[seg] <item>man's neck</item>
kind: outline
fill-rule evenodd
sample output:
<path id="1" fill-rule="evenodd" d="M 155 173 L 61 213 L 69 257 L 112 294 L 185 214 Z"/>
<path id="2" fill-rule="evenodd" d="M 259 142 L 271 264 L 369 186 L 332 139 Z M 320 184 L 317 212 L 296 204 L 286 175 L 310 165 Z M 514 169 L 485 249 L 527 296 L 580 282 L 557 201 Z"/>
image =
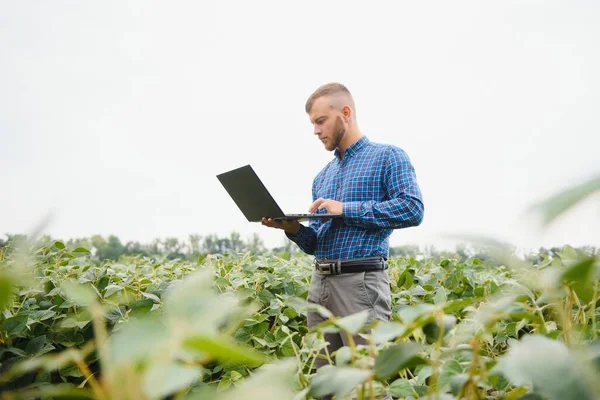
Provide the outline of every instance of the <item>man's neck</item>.
<path id="1" fill-rule="evenodd" d="M 346 134 L 338 147 L 338 150 L 341 158 L 343 159 L 345 153 L 348 148 L 362 138 L 362 133 L 357 129 L 355 130 L 347 130 Z"/>

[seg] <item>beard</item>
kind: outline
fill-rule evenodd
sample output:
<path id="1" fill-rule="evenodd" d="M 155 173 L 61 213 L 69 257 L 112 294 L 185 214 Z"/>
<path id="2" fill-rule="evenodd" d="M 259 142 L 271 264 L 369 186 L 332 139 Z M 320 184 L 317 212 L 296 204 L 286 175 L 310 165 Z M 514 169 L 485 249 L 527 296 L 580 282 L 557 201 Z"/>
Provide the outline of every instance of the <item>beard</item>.
<path id="1" fill-rule="evenodd" d="M 331 143 L 325 147 L 329 151 L 333 151 L 338 147 L 342 140 L 346 132 L 346 130 L 342 121 L 341 117 L 338 116 L 336 119 L 331 137 Z"/>

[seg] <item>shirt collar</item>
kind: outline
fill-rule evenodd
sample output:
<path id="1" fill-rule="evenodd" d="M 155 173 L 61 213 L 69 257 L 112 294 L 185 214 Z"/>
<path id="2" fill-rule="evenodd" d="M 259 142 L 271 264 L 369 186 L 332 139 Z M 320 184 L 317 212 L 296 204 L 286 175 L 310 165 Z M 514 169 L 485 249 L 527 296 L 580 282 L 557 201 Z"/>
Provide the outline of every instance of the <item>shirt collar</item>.
<path id="1" fill-rule="evenodd" d="M 344 158 L 347 158 L 352 156 L 358 152 L 370 142 L 367 136 L 363 135 L 360 139 L 347 148 L 344 154 Z M 336 148 L 334 153 L 337 159 L 341 161 L 341 155 L 339 149 Z"/>

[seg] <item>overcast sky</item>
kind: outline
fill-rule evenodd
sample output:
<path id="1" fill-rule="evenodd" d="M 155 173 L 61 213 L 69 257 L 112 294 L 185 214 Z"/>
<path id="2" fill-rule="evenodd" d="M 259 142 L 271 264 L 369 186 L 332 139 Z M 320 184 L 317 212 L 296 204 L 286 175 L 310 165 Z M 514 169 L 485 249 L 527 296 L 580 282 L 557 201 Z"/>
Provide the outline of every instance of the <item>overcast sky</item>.
<path id="1" fill-rule="evenodd" d="M 444 244 L 444 233 L 473 233 L 495 236 L 522 246 L 600 244 L 600 200 L 595 195 L 542 233 L 522 214 L 532 204 L 569 185 L 582 182 L 600 172 L 600 1 L 435 1 L 425 2 L 305 1 L 296 3 L 277 1 L 59 1 L 0 1 L 0 234 L 26 232 L 52 210 L 55 216 L 45 232 L 60 238 L 115 234 L 125 241 L 200 234 L 259 233 L 269 248 L 284 243 L 284 233 L 247 221 L 214 176 L 229 169 L 251 163 L 286 213 L 306 212 L 310 204 L 312 178 L 333 157 L 315 137 L 303 107 L 307 97 L 321 84 L 339 80 L 354 94 L 359 127 L 371 141 L 394 144 L 406 150 L 414 164 L 425 201 L 425 219 L 420 227 L 394 231 L 391 244 Z"/>

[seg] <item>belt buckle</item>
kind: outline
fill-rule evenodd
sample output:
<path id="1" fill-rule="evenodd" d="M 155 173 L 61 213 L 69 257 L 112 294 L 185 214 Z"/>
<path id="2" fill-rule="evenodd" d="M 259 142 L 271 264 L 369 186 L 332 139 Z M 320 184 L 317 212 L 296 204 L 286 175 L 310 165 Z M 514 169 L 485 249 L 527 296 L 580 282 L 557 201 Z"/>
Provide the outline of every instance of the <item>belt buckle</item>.
<path id="1" fill-rule="evenodd" d="M 341 265 L 339 261 L 335 262 L 320 262 L 316 261 L 316 267 L 318 272 L 323 275 L 336 275 L 341 274 Z"/>

